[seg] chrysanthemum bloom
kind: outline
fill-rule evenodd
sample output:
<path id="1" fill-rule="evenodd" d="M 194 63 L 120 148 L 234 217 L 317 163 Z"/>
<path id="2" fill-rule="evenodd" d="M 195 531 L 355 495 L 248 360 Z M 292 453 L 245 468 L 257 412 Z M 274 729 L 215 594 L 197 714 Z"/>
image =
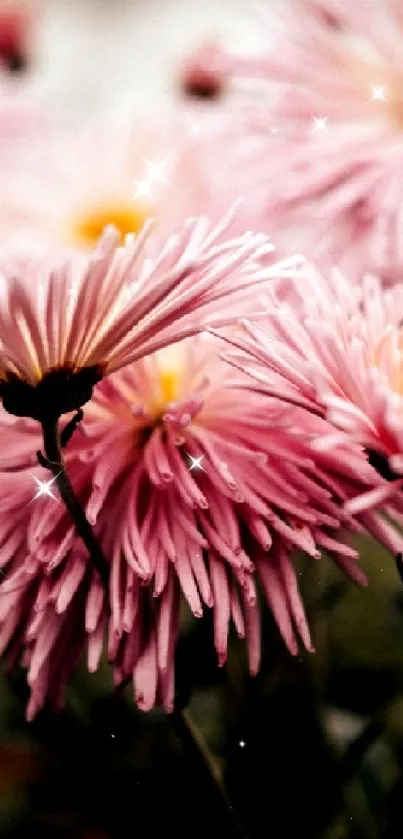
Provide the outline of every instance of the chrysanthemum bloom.
<path id="1" fill-rule="evenodd" d="M 333 432 L 324 436 L 319 443 L 323 449 L 336 444 L 347 433 L 348 437 L 366 448 L 372 461 L 389 479 L 403 471 L 403 399 L 401 314 L 403 302 L 403 285 L 399 284 L 386 291 L 375 277 L 366 277 L 361 285 L 352 286 L 340 272 L 334 271 L 330 276 L 322 276 L 312 266 L 306 265 L 294 287 L 292 305 L 280 301 L 273 295 L 267 294 L 267 314 L 260 324 L 244 322 L 244 334 L 229 336 L 230 341 L 243 351 L 231 351 L 225 356 L 252 374 L 264 392 L 272 392 L 273 388 L 278 396 L 286 401 L 327 417 L 333 427 Z"/>
<path id="2" fill-rule="evenodd" d="M 403 265 L 401 204 L 403 159 L 403 18 L 400 0 L 351 0 L 300 0 L 277 7 L 275 25 L 268 26 L 268 43 L 273 47 L 261 58 L 228 59 L 228 71 L 268 82 L 266 94 L 261 94 L 267 105 L 267 150 L 255 164 L 255 173 L 250 170 L 250 195 L 255 205 L 265 190 L 267 222 L 276 245 L 299 250 L 314 260 L 325 257 L 342 265 L 351 279 L 360 278 L 366 269 L 376 273 L 386 282 L 397 280 Z M 279 150 L 272 150 L 271 129 L 278 132 Z"/>
<path id="3" fill-rule="evenodd" d="M 57 119 L 28 144 L 15 150 L 9 172 L 6 166 L 0 182 L 0 232 L 4 246 L 19 251 L 28 251 L 32 248 L 72 248 L 85 251 L 93 247 L 107 225 L 113 225 L 121 234 L 138 233 L 147 219 L 151 217 L 162 236 L 176 228 L 186 217 L 207 214 L 217 222 L 233 201 L 233 191 L 216 207 L 213 190 L 217 154 L 201 164 L 198 157 L 199 132 L 204 133 L 204 118 L 201 112 L 183 113 L 181 107 L 139 120 L 128 114 L 113 112 L 106 114 L 77 131 L 76 125 L 61 128 Z M 217 128 L 209 127 L 212 138 L 208 148 L 212 149 L 220 125 L 217 119 Z M 2 151 L 0 127 L 0 161 Z"/>
<path id="4" fill-rule="evenodd" d="M 40 260 L 24 266 L 4 265 L 2 293 L 0 303 L 0 394 L 6 410 L 19 416 L 30 416 L 43 422 L 47 417 L 56 418 L 83 405 L 90 398 L 93 385 L 105 375 L 144 355 L 198 331 L 209 323 L 226 318 L 224 308 L 235 302 L 242 308 L 242 302 L 249 297 L 251 283 L 271 276 L 259 268 L 258 257 L 273 249 L 265 237 L 251 234 L 216 245 L 230 219 L 230 215 L 212 230 L 207 219 L 189 219 L 176 235 L 167 240 L 154 260 L 149 258 L 147 226 L 137 238 L 128 236 L 125 245 L 119 246 L 119 234 L 111 228 L 91 255 L 75 257 L 51 268 Z"/>
<path id="5" fill-rule="evenodd" d="M 270 225 L 265 217 L 264 224 L 254 205 L 247 197 L 250 190 L 250 158 L 267 149 L 267 143 L 261 142 L 258 149 L 247 144 L 247 154 L 237 152 L 234 136 L 245 136 L 256 123 L 255 108 L 242 97 L 229 98 L 216 109 L 194 100 L 179 101 L 177 106 L 139 120 L 129 113 L 108 112 L 79 130 L 73 125 L 61 127 L 55 114 L 51 123 L 31 131 L 27 138 L 7 147 L 11 152 L 3 164 L 3 124 L 0 119 L 0 233 L 3 250 L 20 253 L 45 252 L 52 248 L 86 251 L 93 247 L 107 225 L 112 224 L 122 235 L 139 232 L 147 218 L 154 219 L 155 243 L 176 230 L 188 216 L 206 215 L 216 223 L 238 197 L 245 199 L 231 223 L 231 236 L 249 230 L 269 230 Z M 231 172 L 227 175 L 226 162 L 231 152 Z M 282 255 L 287 257 L 296 251 L 294 247 Z M 265 123 L 262 112 L 260 120 L 262 130 Z"/>
<path id="6" fill-rule="evenodd" d="M 100 657 L 105 616 L 102 610 L 104 590 L 96 571 L 88 561 L 85 549 L 77 539 L 76 549 L 70 549 L 62 570 L 58 556 L 74 530 L 74 525 L 67 523 L 65 533 L 53 531 L 57 541 L 57 551 L 53 558 L 38 550 L 38 544 L 46 539 L 53 511 L 50 507 L 45 509 L 36 493 L 42 484 L 52 496 L 52 503 L 58 507 L 55 485 L 48 482 L 45 472 L 35 467 L 28 472 L 1 474 L 4 493 L 4 515 L 1 522 L 1 540 L 5 551 L 7 571 L 3 577 L 0 600 L 0 649 L 6 650 L 9 667 L 18 661 L 29 667 L 28 681 L 31 687 L 31 699 L 26 713 L 29 719 L 48 699 L 54 707 L 59 707 L 71 671 L 81 655 L 86 631 L 89 639 L 88 653 L 90 665 Z M 33 442 L 40 445 L 37 432 L 31 429 Z M 10 427 L 9 445 L 17 438 Z M 79 588 L 81 580 L 85 580 L 85 590 Z M 42 537 L 36 536 L 43 526 Z M 69 606 L 68 613 L 63 605 L 67 602 Z"/>
<path id="7" fill-rule="evenodd" d="M 156 131 L 115 114 L 78 131 L 76 126 L 60 126 L 57 117 L 43 131 L 15 149 L 9 170 L 5 169 L 0 182 L 0 228 L 3 244 L 15 250 L 29 250 L 32 243 L 45 249 L 51 247 L 89 249 L 93 247 L 107 225 L 114 225 L 122 234 L 139 232 L 147 217 L 156 214 L 162 188 L 170 192 L 168 167 L 161 165 L 168 156 L 166 136 L 156 142 Z M 150 169 L 152 163 L 160 167 L 157 174 Z M 0 155 L 2 146 L 0 135 Z"/>
<path id="8" fill-rule="evenodd" d="M 0 561 L 6 577 L 0 588 L 0 649 L 10 648 L 27 665 L 32 694 L 28 715 L 32 716 L 47 698 L 57 703 L 75 660 L 88 638 L 88 667 L 95 670 L 101 653 L 103 636 L 108 628 L 108 658 L 114 663 L 116 683 L 133 677 L 136 703 L 145 711 L 160 700 L 171 711 L 174 699 L 174 653 L 179 627 L 180 596 L 184 597 L 195 617 L 201 617 L 206 608 L 213 608 L 215 644 L 220 665 L 225 664 L 230 623 L 247 642 L 250 672 L 255 673 L 260 665 L 260 639 L 257 583 L 261 587 L 289 650 L 296 653 L 298 636 L 310 650 L 311 642 L 290 556 L 300 549 L 317 558 L 323 548 L 358 584 L 366 581 L 357 564 L 355 550 L 339 536 L 340 524 L 348 530 L 372 529 L 391 550 L 401 550 L 403 540 L 373 512 L 354 518 L 342 512 L 342 503 L 364 488 L 383 487 L 386 482 L 369 466 L 359 446 L 341 442 L 335 452 L 318 452 L 313 459 L 310 440 L 324 434 L 327 422 L 257 393 L 249 376 L 233 376 L 231 368 L 217 357 L 222 343 L 202 336 L 156 353 L 101 381 L 86 409 L 84 421 L 66 448 L 66 466 L 79 499 L 110 564 L 109 601 L 62 506 L 42 494 L 31 503 L 42 471 L 29 465 L 29 453 L 37 448 L 35 424 L 4 417 L 9 448 L 0 452 L 3 473 L 0 488 L 6 503 L 0 505 Z"/>

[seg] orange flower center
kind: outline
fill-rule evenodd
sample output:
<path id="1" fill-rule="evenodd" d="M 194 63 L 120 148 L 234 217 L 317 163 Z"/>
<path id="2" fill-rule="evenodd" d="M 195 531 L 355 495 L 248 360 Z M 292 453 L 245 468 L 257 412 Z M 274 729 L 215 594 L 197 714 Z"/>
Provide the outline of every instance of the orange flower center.
<path id="1" fill-rule="evenodd" d="M 152 214 L 151 207 L 134 200 L 129 202 L 110 202 L 89 209 L 76 219 L 73 225 L 73 232 L 74 240 L 85 246 L 92 247 L 98 240 L 107 225 L 113 225 L 121 233 L 122 239 L 126 234 L 139 232 L 147 219 Z"/>
<path id="2" fill-rule="evenodd" d="M 180 375 L 177 371 L 167 370 L 161 370 L 159 376 L 159 387 L 162 401 L 166 404 L 176 400 L 178 395 L 180 379 Z"/>

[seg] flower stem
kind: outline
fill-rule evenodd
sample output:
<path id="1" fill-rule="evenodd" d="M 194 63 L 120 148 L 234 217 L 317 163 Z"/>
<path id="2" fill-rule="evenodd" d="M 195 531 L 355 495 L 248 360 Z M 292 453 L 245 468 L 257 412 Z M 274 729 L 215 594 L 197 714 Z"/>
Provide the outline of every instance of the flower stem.
<path id="1" fill-rule="evenodd" d="M 396 556 L 396 564 L 399 575 L 403 583 L 403 554 L 399 552 Z"/>
<path id="2" fill-rule="evenodd" d="M 197 787 L 201 796 L 203 788 L 209 796 L 215 808 L 222 812 L 225 819 L 229 824 L 230 832 L 226 835 L 235 839 L 248 839 L 248 835 L 241 824 L 227 795 L 222 782 L 220 773 L 201 735 L 192 721 L 188 711 L 184 709 L 176 709 L 167 716 L 174 731 L 181 744 L 193 770 Z"/>
<path id="3" fill-rule="evenodd" d="M 56 485 L 67 509 L 73 519 L 77 532 L 85 545 L 104 585 L 108 583 L 109 567 L 98 541 L 96 538 L 76 495 L 66 471 L 61 448 L 61 439 L 58 424 L 58 419 L 50 419 L 42 421 L 42 426 L 45 454 L 45 459 L 39 451 L 37 454 L 39 462 L 51 471 L 54 476 Z"/>

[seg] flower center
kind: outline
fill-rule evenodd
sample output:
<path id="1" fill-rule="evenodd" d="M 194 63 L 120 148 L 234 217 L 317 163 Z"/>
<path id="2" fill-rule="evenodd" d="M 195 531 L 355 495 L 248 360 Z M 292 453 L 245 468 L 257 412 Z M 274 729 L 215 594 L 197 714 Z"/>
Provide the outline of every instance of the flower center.
<path id="1" fill-rule="evenodd" d="M 112 201 L 96 207 L 90 208 L 75 220 L 73 226 L 73 236 L 75 241 L 79 241 L 82 245 L 90 247 L 94 245 L 102 234 L 106 226 L 112 225 L 120 232 L 123 239 L 126 234 L 139 232 L 147 219 L 151 214 L 151 207 L 134 200 L 129 202 Z"/>
<path id="2" fill-rule="evenodd" d="M 166 404 L 174 401 L 177 399 L 179 390 L 179 385 L 181 377 L 179 372 L 174 370 L 161 370 L 159 376 L 159 386 L 161 394 L 161 400 Z"/>
<path id="3" fill-rule="evenodd" d="M 161 416 L 168 405 L 181 400 L 183 389 L 183 381 L 186 368 L 186 356 L 184 353 L 183 346 L 175 345 L 158 351 L 151 360 L 154 370 L 154 374 L 152 377 L 154 381 L 154 385 L 147 401 L 150 411 L 153 416 Z"/>
<path id="4" fill-rule="evenodd" d="M 196 371 L 186 346 L 183 342 L 157 352 L 152 356 L 144 360 L 143 364 L 139 366 L 136 377 L 136 393 L 130 397 L 128 389 L 120 392 L 125 400 L 129 397 L 130 411 L 150 429 L 163 422 L 171 427 L 185 428 L 199 413 L 204 403 L 205 376 L 201 370 Z"/>

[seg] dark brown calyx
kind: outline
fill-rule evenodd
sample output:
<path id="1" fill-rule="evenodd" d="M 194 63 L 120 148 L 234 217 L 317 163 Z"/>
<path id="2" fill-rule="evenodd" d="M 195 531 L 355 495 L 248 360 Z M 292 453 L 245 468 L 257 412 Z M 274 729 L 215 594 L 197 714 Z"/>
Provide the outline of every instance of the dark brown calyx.
<path id="1" fill-rule="evenodd" d="M 21 417 L 30 417 L 42 423 L 79 409 L 91 399 L 94 386 L 103 378 L 103 371 L 98 365 L 77 370 L 67 367 L 58 368 L 47 372 L 36 385 L 32 385 L 21 379 L 13 373 L 8 373 L 0 383 L 0 396 L 3 402 L 4 409 L 11 414 Z"/>

